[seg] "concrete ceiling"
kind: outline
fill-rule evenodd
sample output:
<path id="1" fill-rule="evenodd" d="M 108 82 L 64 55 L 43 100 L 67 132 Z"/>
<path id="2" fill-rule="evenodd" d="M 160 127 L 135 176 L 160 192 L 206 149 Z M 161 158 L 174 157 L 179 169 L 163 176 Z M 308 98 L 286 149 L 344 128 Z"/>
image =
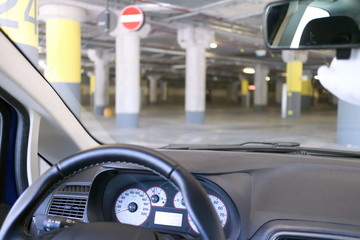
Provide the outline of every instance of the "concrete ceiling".
<path id="1" fill-rule="evenodd" d="M 262 22 L 264 7 L 273 0 L 132 0 L 109 0 L 108 5 L 117 16 L 126 5 L 135 4 L 142 8 L 145 13 L 147 22 L 151 24 L 152 30 L 151 35 L 141 41 L 142 51 L 142 67 L 156 71 L 174 72 L 180 66 L 184 64 L 184 50 L 179 47 L 176 40 L 177 28 L 183 24 L 188 24 L 204 26 L 214 31 L 219 48 L 207 50 L 208 62 L 216 73 L 216 69 L 219 69 L 219 76 L 223 72 L 232 72 L 235 80 L 243 67 L 262 63 L 268 65 L 276 71 L 283 71 L 286 65 L 282 63 L 280 52 L 267 51 L 266 57 L 257 57 L 255 53 L 260 49 L 265 49 L 262 37 Z M 82 38 L 83 49 L 90 48 L 102 48 L 114 51 L 115 46 L 114 38 L 105 33 L 98 23 L 97 17 L 105 10 L 106 0 L 39 0 L 39 6 L 51 3 L 65 4 L 81 7 L 87 10 L 89 16 L 82 25 Z M 313 52 L 307 67 L 316 69 L 320 65 L 330 61 L 333 56 L 333 52 Z M 45 49 L 45 23 L 40 23 L 41 46 Z"/>

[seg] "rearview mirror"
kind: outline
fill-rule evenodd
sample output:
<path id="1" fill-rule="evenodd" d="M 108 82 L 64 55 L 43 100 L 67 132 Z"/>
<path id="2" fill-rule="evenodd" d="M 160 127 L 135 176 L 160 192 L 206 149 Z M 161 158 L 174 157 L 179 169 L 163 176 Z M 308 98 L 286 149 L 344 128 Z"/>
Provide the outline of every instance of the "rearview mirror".
<path id="1" fill-rule="evenodd" d="M 359 28 L 360 18 L 360 4 L 359 0 L 297 0 L 291 1 L 287 1 L 274 3 L 267 5 L 265 16 L 264 33 L 265 44 L 272 49 L 329 49 L 356 48 L 360 47 L 360 32 Z"/>

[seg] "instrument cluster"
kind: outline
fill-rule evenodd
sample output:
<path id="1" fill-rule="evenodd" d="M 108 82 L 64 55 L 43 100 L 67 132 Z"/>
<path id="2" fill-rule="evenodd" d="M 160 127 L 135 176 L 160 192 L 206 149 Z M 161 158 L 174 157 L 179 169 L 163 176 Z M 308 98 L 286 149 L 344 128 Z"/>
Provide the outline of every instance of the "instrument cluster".
<path id="1" fill-rule="evenodd" d="M 180 232 L 194 236 L 199 236 L 198 228 L 192 220 L 187 210 L 182 194 L 170 183 L 155 175 L 147 174 L 122 173 L 124 174 L 119 174 L 114 177 L 105 177 L 108 182 L 103 184 L 104 190 L 102 203 L 104 220 L 116 221 L 125 224 L 140 226 L 162 232 Z M 204 179 L 199 179 L 207 192 L 210 200 L 215 209 L 226 234 L 231 235 L 232 228 L 234 224 L 234 219 L 237 219 L 235 207 L 225 192 L 215 184 Z"/>

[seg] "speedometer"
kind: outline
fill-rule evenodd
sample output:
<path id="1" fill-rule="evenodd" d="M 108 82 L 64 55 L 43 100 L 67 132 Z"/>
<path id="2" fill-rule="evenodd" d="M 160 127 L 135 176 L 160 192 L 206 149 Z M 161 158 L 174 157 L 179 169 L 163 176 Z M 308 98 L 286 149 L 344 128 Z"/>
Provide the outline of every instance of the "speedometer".
<path id="1" fill-rule="evenodd" d="M 208 195 L 211 202 L 215 209 L 221 223 L 221 224 L 223 228 L 226 224 L 228 219 L 228 214 L 227 209 L 225 205 L 221 199 L 214 195 Z M 188 215 L 188 220 L 191 227 L 196 233 L 200 233 L 199 232 L 195 224 L 192 220 L 189 214 Z"/>
<path id="2" fill-rule="evenodd" d="M 118 220 L 122 223 L 138 226 L 145 222 L 150 215 L 151 207 L 150 199 L 146 193 L 143 190 L 135 188 L 130 188 L 121 193 L 116 201 L 115 206 L 115 213 Z"/>

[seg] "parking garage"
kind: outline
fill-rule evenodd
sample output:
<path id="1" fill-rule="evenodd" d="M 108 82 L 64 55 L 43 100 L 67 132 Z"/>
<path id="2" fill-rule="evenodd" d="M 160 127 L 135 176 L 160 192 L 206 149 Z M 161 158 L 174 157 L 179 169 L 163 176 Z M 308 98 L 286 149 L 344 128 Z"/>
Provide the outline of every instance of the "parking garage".
<path id="1" fill-rule="evenodd" d="M 325 89 L 318 80 L 317 71 L 320 66 L 330 64 L 335 55 L 335 51 L 300 51 L 268 50 L 263 39 L 263 13 L 268 0 L 252 1 L 232 0 L 188 1 L 162 0 L 158 1 L 94 0 L 85 1 L 79 0 L 35 0 L 17 2 L 7 1 L 1 23 L 2 28 L 13 39 L 50 83 L 88 130 L 100 141 L 130 143 L 158 147 L 171 143 L 216 144 L 221 143 L 236 144 L 248 141 L 270 141 L 300 142 L 305 145 L 322 147 L 359 146 L 360 140 L 356 133 L 359 108 L 339 100 Z"/>

